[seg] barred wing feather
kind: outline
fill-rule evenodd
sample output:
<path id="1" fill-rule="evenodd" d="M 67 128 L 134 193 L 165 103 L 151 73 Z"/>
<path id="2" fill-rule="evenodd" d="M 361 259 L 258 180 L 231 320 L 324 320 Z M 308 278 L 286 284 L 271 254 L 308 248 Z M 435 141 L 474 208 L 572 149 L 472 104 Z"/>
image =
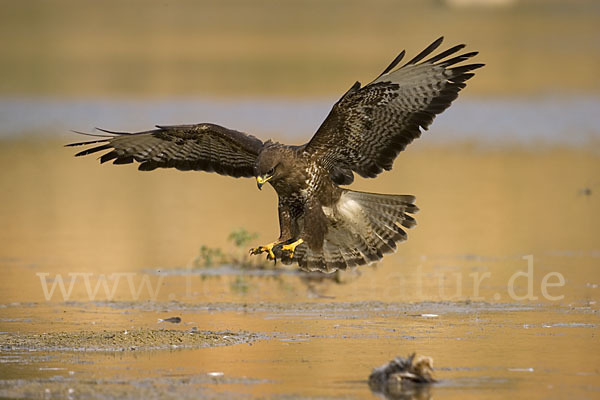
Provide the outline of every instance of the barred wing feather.
<path id="1" fill-rule="evenodd" d="M 263 146 L 263 142 L 253 136 L 212 124 L 205 123 L 193 125 L 158 126 L 153 130 L 135 133 L 117 132 L 102 130 L 105 134 L 99 135 L 102 139 L 84 142 L 73 143 L 66 146 L 74 146 L 99 144 L 80 152 L 75 156 L 82 156 L 106 150 L 110 150 L 99 158 L 101 163 L 111 161 L 115 164 L 124 164 L 136 161 L 140 163 L 139 169 L 146 171 L 153 170 L 157 168 L 175 168 L 179 170 L 199 170 L 237 177 L 251 177 L 255 174 L 253 170 L 255 161 Z"/>
<path id="2" fill-rule="evenodd" d="M 328 116 L 311 140 L 305 146 L 305 152 L 316 154 L 329 169 L 333 180 L 339 184 L 348 184 L 353 182 L 353 171 L 364 177 L 374 177 L 384 170 L 390 170 L 396 157 L 407 145 L 420 136 L 422 129 L 427 129 L 436 115 L 448 108 L 461 89 L 466 86 L 465 82 L 474 75 L 471 71 L 483 66 L 483 64 L 456 65 L 475 56 L 478 52 L 472 52 L 455 55 L 466 46 L 457 45 L 426 60 L 422 61 L 439 47 L 444 38 L 440 38 L 400 68 L 394 69 L 404 57 L 404 51 L 390 64 L 378 78 L 364 87 L 358 82 L 336 103 Z"/>

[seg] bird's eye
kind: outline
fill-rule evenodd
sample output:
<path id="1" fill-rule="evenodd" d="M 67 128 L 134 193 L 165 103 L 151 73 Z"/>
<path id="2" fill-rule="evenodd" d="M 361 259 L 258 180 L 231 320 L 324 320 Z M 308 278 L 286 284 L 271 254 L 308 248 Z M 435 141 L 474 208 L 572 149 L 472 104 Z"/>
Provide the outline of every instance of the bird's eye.
<path id="1" fill-rule="evenodd" d="M 275 167 L 274 167 L 270 169 L 267 173 L 269 176 L 273 175 L 275 171 Z"/>

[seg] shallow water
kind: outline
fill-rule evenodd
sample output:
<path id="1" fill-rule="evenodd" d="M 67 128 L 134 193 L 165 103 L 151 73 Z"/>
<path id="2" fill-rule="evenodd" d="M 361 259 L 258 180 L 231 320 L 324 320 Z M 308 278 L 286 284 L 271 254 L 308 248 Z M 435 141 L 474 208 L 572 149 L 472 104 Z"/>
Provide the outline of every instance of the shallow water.
<path id="1" fill-rule="evenodd" d="M 465 145 L 439 147 L 418 143 L 396 161 L 394 170 L 374 180 L 358 180 L 353 189 L 415 194 L 421 210 L 407 242 L 377 265 L 329 277 L 300 274 L 293 269 L 241 270 L 235 267 L 198 268 L 198 250 L 202 244 L 242 255 L 226 238 L 231 231 L 242 226 L 260 235 L 251 245 L 269 241 L 277 234 L 276 199 L 272 190 L 259 192 L 251 180 L 234 180 L 210 174 L 161 171 L 142 173 L 131 167 L 100 166 L 92 159 L 73 159 L 71 149 L 61 148 L 57 142 L 5 141 L 0 148 L 0 190 L 5 194 L 0 212 L 0 395 L 10 397 L 93 398 L 374 398 L 366 382 L 372 369 L 394 358 L 415 352 L 434 358 L 435 376 L 441 382 L 417 398 L 594 398 L 600 391 L 599 289 L 600 235 L 598 189 L 599 149 L 551 146 L 536 150 L 520 147 L 481 148 Z M 189 331 L 193 329 L 215 332 L 246 332 L 256 338 L 249 342 L 215 347 L 187 347 L 167 339 L 168 349 L 148 350 L 81 349 L 81 332 L 135 332 L 161 329 Z M 67 351 L 29 340 L 39 334 L 73 335 L 73 348 Z M 157 320 L 177 316 L 183 320 L 177 325 Z M 8 344 L 15 338 L 26 344 L 20 347 Z"/>
<path id="2" fill-rule="evenodd" d="M 90 321 L 113 329 L 156 328 L 156 316 L 176 313 L 189 323 L 208 329 L 250 330 L 264 335 L 257 342 L 210 349 L 147 351 L 127 351 L 115 353 L 81 352 L 3 352 L 2 387 L 4 395 L 49 388 L 54 397 L 64 397 L 70 387 L 79 395 L 115 397 L 122 391 L 133 397 L 194 397 L 201 393 L 211 396 L 283 396 L 321 398 L 373 398 L 365 381 L 371 369 L 396 355 L 415 351 L 435 357 L 436 375 L 442 382 L 431 389 L 431 395 L 443 398 L 504 398 L 508 397 L 555 398 L 567 393 L 576 398 L 592 397 L 597 391 L 598 374 L 594 351 L 599 343 L 594 337 L 597 320 L 590 317 L 594 310 L 589 308 L 526 306 L 510 304 L 494 305 L 474 303 L 384 303 L 362 302 L 342 304 L 328 302 L 316 304 L 264 304 L 246 307 L 242 304 L 206 307 L 198 304 L 187 305 L 164 303 L 116 305 L 106 304 L 72 304 L 56 308 L 37 305 L 6 311 L 14 315 L 28 315 L 36 320 L 36 313 L 50 314 L 45 329 L 76 330 L 90 328 Z"/>

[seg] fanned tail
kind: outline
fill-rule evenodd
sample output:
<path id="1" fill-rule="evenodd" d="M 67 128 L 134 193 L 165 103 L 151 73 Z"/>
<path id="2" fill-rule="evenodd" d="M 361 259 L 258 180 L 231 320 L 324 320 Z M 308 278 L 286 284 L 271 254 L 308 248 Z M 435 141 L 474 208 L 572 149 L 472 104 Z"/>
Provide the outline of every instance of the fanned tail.
<path id="1" fill-rule="evenodd" d="M 370 193 L 345 190 L 341 196 L 335 207 L 325 213 L 332 223 L 329 228 L 324 241 L 322 251 L 312 251 L 305 242 L 297 247 L 293 259 L 282 260 L 286 262 L 298 262 L 300 268 L 311 271 L 332 272 L 339 269 L 373 263 L 381 259 L 384 254 L 395 252 L 397 248 L 397 243 L 406 240 L 407 236 L 404 228 L 411 228 L 416 225 L 415 219 L 410 215 L 417 212 L 418 208 L 414 203 L 416 197 L 409 195 L 395 195 Z"/>

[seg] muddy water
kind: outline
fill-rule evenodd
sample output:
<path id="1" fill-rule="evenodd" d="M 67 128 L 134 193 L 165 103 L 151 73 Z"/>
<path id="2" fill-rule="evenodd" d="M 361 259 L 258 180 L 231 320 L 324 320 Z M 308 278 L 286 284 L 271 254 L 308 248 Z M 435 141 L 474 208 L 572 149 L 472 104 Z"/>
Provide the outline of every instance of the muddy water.
<path id="1" fill-rule="evenodd" d="M 201 244 L 243 257 L 226 238 L 233 229 L 244 227 L 259 234 L 253 245 L 269 241 L 277 235 L 276 200 L 273 191 L 257 191 L 254 183 L 207 174 L 166 171 L 140 173 L 131 167 L 98 166 L 93 160 L 72 159 L 71 151 L 51 142 L 3 142 L 0 148 L 0 227 L 0 396 L 59 398 L 166 398 L 373 398 L 366 381 L 371 370 L 399 355 L 415 352 L 433 357 L 437 384 L 416 398 L 594 398 L 600 391 L 600 342 L 598 338 L 600 285 L 600 203 L 598 199 L 600 159 L 598 148 L 493 149 L 467 145 L 432 148 L 416 144 L 396 162 L 394 170 L 373 181 L 357 180 L 354 189 L 417 194 L 419 226 L 409 232 L 409 240 L 380 264 L 326 278 L 278 268 L 241 270 L 233 265 L 201 269 L 198 257 Z M 158 322 L 168 317 L 181 317 L 180 323 Z"/>

